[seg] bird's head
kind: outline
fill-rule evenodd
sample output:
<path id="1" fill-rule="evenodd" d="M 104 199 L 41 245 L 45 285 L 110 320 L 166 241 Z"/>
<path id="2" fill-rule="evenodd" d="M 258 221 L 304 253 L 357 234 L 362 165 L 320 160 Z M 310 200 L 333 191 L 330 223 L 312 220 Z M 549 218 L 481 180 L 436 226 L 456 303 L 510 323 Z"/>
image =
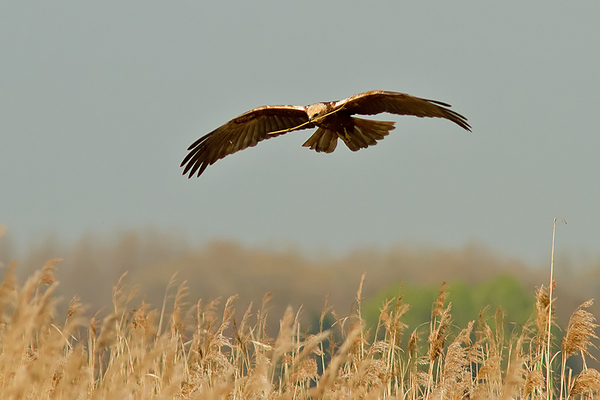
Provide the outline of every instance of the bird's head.
<path id="1" fill-rule="evenodd" d="M 328 110 L 327 103 L 316 103 L 310 105 L 306 107 L 306 112 L 310 121 L 312 122 L 319 118 L 321 116 L 327 113 Z"/>

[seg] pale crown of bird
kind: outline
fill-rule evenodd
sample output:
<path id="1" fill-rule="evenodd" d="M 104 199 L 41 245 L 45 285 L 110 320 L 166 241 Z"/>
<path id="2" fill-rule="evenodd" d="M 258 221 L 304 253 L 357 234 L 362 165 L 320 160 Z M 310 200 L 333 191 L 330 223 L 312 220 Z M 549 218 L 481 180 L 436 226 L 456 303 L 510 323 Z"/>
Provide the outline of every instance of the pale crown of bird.
<path id="1" fill-rule="evenodd" d="M 306 107 L 306 112 L 309 118 L 309 120 L 313 121 L 314 119 L 322 114 L 325 114 L 328 110 L 329 108 L 327 103 L 323 103 L 322 102 L 318 103 L 312 104 Z"/>

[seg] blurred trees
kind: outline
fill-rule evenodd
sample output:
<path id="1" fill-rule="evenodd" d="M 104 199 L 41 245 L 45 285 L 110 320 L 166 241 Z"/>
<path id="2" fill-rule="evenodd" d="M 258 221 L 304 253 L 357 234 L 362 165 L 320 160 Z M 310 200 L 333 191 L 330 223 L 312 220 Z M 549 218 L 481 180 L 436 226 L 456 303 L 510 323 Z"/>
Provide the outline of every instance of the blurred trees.
<path id="1" fill-rule="evenodd" d="M 339 315 L 347 315 L 354 300 L 361 275 L 366 271 L 366 279 L 362 293 L 364 304 L 377 309 L 386 297 L 397 296 L 400 285 L 404 286 L 405 300 L 413 307 L 406 317 L 424 322 L 420 314 L 429 315 L 431 303 L 442 281 L 449 281 L 454 318 L 475 319 L 482 307 L 489 304 L 491 313 L 501 304 L 509 314 L 510 320 L 523 321 L 518 312 L 519 307 L 526 309 L 537 285 L 548 283 L 547 271 L 529 266 L 518 260 L 503 257 L 482 246 L 469 245 L 456 249 L 446 249 L 427 246 L 398 246 L 386 249 L 359 249 L 340 256 L 317 256 L 294 248 L 276 249 L 264 247 L 249 248 L 230 241 L 216 241 L 200 244 L 191 244 L 181 235 L 175 232 L 147 229 L 122 231 L 111 235 L 85 234 L 73 244 L 65 244 L 50 236 L 32 245 L 19 255 L 17 273 L 22 279 L 50 259 L 61 258 L 56 275 L 60 283 L 58 291 L 64 299 L 60 306 L 65 307 L 72 296 L 77 295 L 94 312 L 109 305 L 112 288 L 125 272 L 124 285 L 139 286 L 139 295 L 154 307 L 161 307 L 166 294 L 168 303 L 172 294 L 167 287 L 174 276 L 175 285 L 185 281 L 191 299 L 201 298 L 205 301 L 239 295 L 237 309 L 245 309 L 252 301 L 256 307 L 268 291 L 272 293 L 272 315 L 281 316 L 288 305 L 301 307 L 304 320 L 317 321 L 327 298 Z M 570 268 L 568 277 L 560 275 L 556 292 L 558 318 L 564 323 L 578 304 L 597 294 L 600 289 L 598 274 L 600 263 L 590 263 L 589 268 Z M 0 262 L 6 264 L 16 255 L 8 233 L 0 237 Z M 464 326 L 464 321 L 456 320 L 457 325 Z M 562 267 L 558 261 L 556 265 L 558 273 Z M 592 312 L 598 314 L 597 304 Z"/>

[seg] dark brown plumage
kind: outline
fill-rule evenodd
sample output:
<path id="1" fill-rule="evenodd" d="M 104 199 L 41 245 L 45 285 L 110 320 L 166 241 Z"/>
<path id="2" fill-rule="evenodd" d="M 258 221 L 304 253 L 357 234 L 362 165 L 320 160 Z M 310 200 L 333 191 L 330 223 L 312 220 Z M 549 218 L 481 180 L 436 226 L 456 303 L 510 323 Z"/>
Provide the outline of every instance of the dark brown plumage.
<path id="1" fill-rule="evenodd" d="M 375 144 L 395 129 L 394 122 L 368 120 L 354 117 L 354 114 L 370 115 L 384 112 L 401 115 L 413 115 L 419 117 L 436 117 L 448 119 L 470 132 L 471 128 L 465 117 L 449 109 L 450 105 L 442 102 L 414 97 L 403 93 L 375 90 L 358 94 L 339 101 L 312 104 L 304 107 L 298 106 L 263 106 L 247 112 L 233 119 L 197 140 L 188 148 L 189 152 L 181 163 L 184 175 L 188 173 L 190 179 L 196 172 L 199 177 L 206 168 L 225 156 L 255 145 L 260 141 L 292 131 L 317 127 L 318 128 L 303 145 L 318 152 L 331 153 L 336 149 L 338 137 L 342 139 L 350 150 L 355 151 Z"/>

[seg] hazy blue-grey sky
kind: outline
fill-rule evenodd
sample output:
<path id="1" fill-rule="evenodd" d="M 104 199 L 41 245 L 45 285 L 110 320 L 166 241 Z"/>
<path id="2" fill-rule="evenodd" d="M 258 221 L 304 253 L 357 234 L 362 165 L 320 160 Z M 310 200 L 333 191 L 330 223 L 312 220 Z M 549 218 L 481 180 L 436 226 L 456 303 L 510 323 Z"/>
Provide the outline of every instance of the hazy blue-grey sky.
<path id="1" fill-rule="evenodd" d="M 431 244 L 451 247 L 477 241 L 508 255 L 538 262 L 549 257 L 553 217 L 564 217 L 569 223 L 560 227 L 557 245 L 563 249 L 594 251 L 600 250 L 600 1 L 487 1 L 428 2 L 422 1 L 104 1 L 3 2 L 0 6 L 0 218 L 18 243 L 27 243 L 51 232 L 68 241 L 86 232 L 108 233 L 120 229 L 152 226 L 181 232 L 193 242 L 219 238 L 233 238 L 249 245 L 297 245 L 309 251 L 327 249 L 335 252 L 370 245 L 384 247 L 399 243 Z M 471 135 L 449 121 L 381 115 L 379 119 L 397 121 L 397 129 L 376 146 L 352 154 L 343 144 L 331 155 L 318 154 L 300 146 L 311 134 L 302 130 L 265 142 L 215 163 L 198 180 L 182 177 L 179 165 L 190 143 L 238 114 L 264 104 L 304 104 L 339 99 L 370 89 L 392 90 L 447 102 L 469 119 L 474 131 Z"/>

